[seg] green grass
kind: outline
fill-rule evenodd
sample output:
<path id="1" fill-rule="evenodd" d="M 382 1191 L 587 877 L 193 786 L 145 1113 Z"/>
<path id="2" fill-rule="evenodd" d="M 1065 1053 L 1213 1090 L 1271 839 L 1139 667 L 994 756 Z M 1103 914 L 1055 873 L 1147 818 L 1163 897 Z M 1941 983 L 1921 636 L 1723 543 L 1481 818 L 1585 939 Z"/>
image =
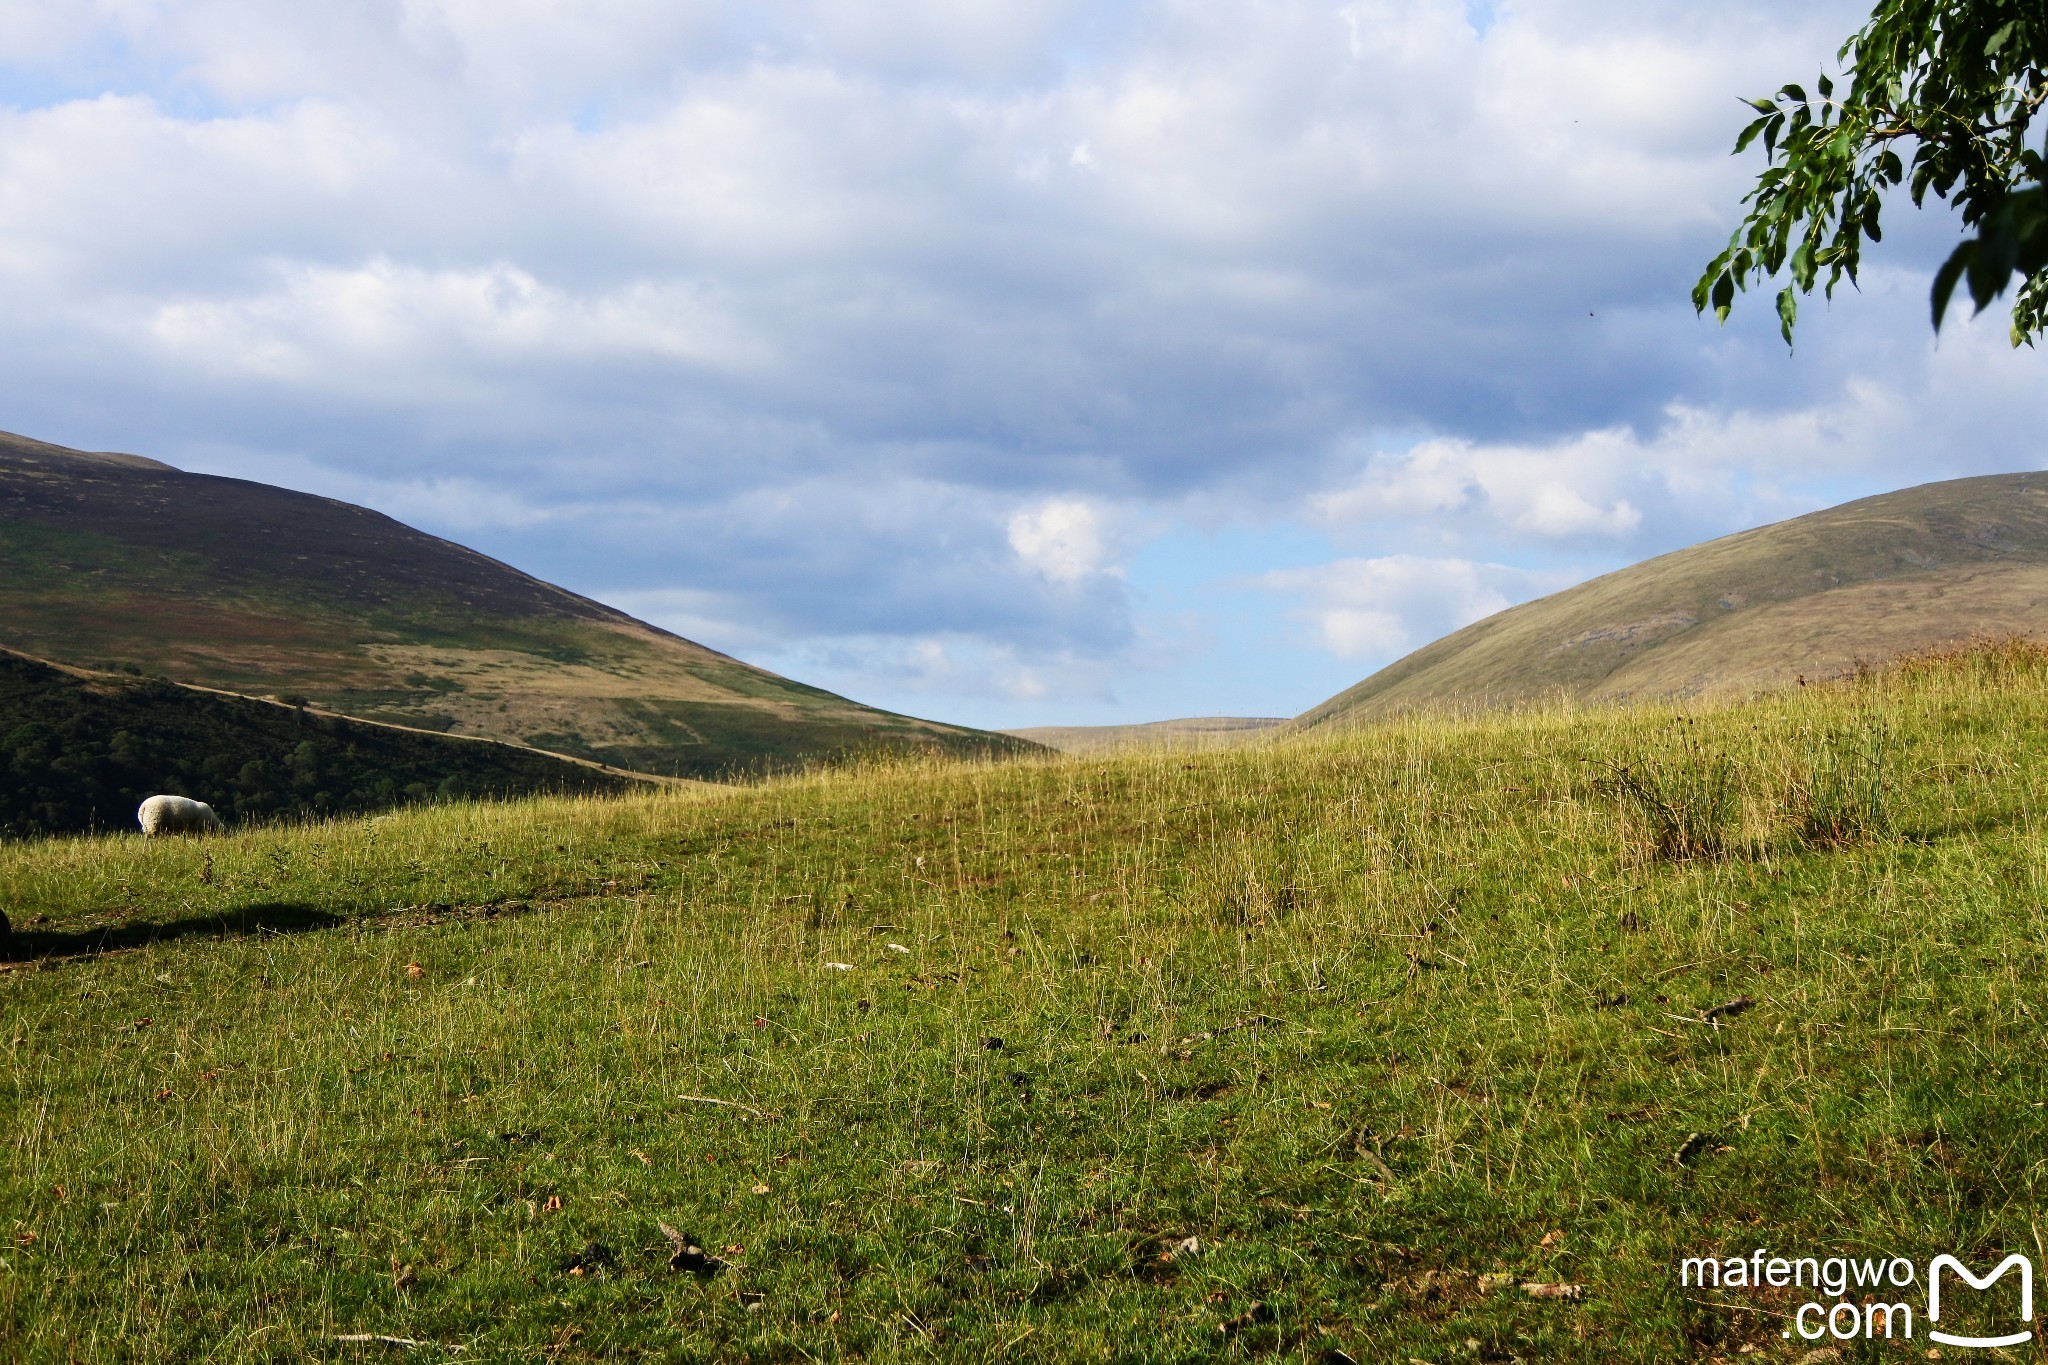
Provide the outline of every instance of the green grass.
<path id="1" fill-rule="evenodd" d="M 2036 1255 L 2044 1158 L 2048 663 L 2010 648 L 1719 710 L 1604 710 L 1403 723 L 1241 749 L 963 766 L 879 766 L 725 792 L 439 808 L 192 843 L 109 838 L 0 846 L 15 962 L 0 983 L 0 1337 L 21 1360 L 274 1360 L 399 1358 L 333 1338 L 371 1332 L 429 1343 L 404 1358 L 482 1360 L 1337 1360 L 1676 1360 L 1803 1355 L 1780 1335 L 1792 1294 L 1680 1291 L 1677 1258 L 1715 1253 Z M 1614 774 L 1725 763 L 1734 787 L 1715 856 L 1658 857 L 1655 827 Z M 1881 730 L 1886 743 L 1833 761 L 1849 794 L 1877 763 L 1883 819 L 1815 826 L 1816 755 Z M 726 1262 L 706 1277 L 669 1270 L 665 1222 Z M 1578 1303 L 1494 1288 L 1493 1275 L 1585 1287 Z M 1746 995 L 1755 1006 L 1703 1024 L 1703 1012 Z"/>

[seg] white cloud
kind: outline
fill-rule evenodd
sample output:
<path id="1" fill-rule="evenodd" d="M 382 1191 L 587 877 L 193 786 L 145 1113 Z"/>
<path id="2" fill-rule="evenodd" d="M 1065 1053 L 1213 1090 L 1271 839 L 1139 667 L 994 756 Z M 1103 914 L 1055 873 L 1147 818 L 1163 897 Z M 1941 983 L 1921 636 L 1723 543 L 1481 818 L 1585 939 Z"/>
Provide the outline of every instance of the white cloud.
<path id="1" fill-rule="evenodd" d="M 1370 458 L 1365 476 L 1347 487 L 1311 496 L 1312 515 L 1328 524 L 1383 521 L 1396 518 L 1431 517 L 1446 525 L 1465 519 L 1481 519 L 1493 533 L 1551 539 L 1627 537 L 1642 523 L 1641 511 L 1614 491 L 1646 463 L 1641 442 L 1625 429 L 1598 430 L 1552 445 L 1483 444 L 1451 437 L 1426 440 L 1397 455 Z M 1682 422 L 1688 414 L 1673 413 Z"/>
<path id="2" fill-rule="evenodd" d="M 425 270 L 378 258 L 359 268 L 279 267 L 268 289 L 252 295 L 165 301 L 148 321 L 148 330 L 170 364 L 310 387 L 341 388 L 389 399 L 401 392 L 408 377 L 439 384 L 454 369 L 638 360 L 725 371 L 757 369 L 773 361 L 769 348 L 723 305 L 687 283 L 640 282 L 607 292 L 567 293 L 506 262 L 469 270 Z"/>
<path id="3" fill-rule="evenodd" d="M 1099 658 L 1073 651 L 1031 652 L 962 633 L 923 636 L 863 635 L 815 637 L 796 650 L 768 648 L 755 657 L 791 675 L 813 680 L 825 678 L 850 695 L 896 695 L 929 700 L 935 697 L 969 698 L 998 705 L 1038 704 L 1053 699 L 1113 700 L 1120 670 Z"/>
<path id="4" fill-rule="evenodd" d="M 129 448 L 366 499 L 757 654 L 882 687 L 884 696 L 1108 697 L 1131 669 L 1196 667 L 1149 644 L 1167 598 L 1180 610 L 1220 568 L 1147 581 L 1138 539 L 1170 521 L 1285 526 L 1362 566 L 1291 582 L 1321 646 L 1366 659 L 1535 589 L 1506 564 L 1613 563 L 1859 491 L 2037 460 L 2039 368 L 1967 326 L 1926 347 L 1924 266 L 1946 247 L 1926 218 L 1892 228 L 1860 295 L 1817 310 L 1793 361 L 1749 312 L 1727 333 L 1693 320 L 1684 289 L 1725 235 L 1754 160 L 1727 157 L 1744 95 L 1805 75 L 1863 16 L 1856 0 L 1792 7 L 1746 0 L 1515 0 L 1475 26 L 1463 0 L 986 0 L 757 0 L 18 0 L 0 8 L 0 425 L 79 444 Z M 1261 613 L 1217 630 L 1241 653 L 1265 639 Z"/>
<path id="5" fill-rule="evenodd" d="M 1570 572 L 1537 573 L 1502 564 L 1404 554 L 1371 558 L 1350 558 L 1311 568 L 1269 572 L 1256 579 L 1260 586 L 1294 596 L 1302 603 L 1291 614 L 1309 623 L 1318 646 L 1344 659 L 1384 663 L 1444 633 L 1584 577 Z"/>
<path id="6" fill-rule="evenodd" d="M 1082 499 L 1056 498 L 1018 512 L 1007 520 L 1008 543 L 1024 563 L 1054 583 L 1073 584 L 1090 576 L 1112 570 L 1110 534 L 1103 511 Z"/>
<path id="7" fill-rule="evenodd" d="M 1964 475 L 2035 467 L 2041 461 L 2033 425 L 2048 415 L 2034 354 L 2009 348 L 1998 318 L 1945 330 L 1938 348 L 1918 339 L 1901 354 L 1857 356 L 1799 394 L 1803 401 L 1777 408 L 1673 402 L 1640 427 L 1608 425 L 1541 441 L 1497 441 L 1440 435 L 1397 449 L 1375 449 L 1369 438 L 1340 443 L 1335 463 L 1351 472 L 1305 499 L 1305 516 L 1343 543 L 1382 546 L 1391 541 L 1428 549 L 1483 547 L 1488 554 L 1592 554 L 1619 562 L 1827 505 L 1853 495 Z M 1925 279 L 1895 271 L 1878 271 L 1854 304 L 1886 323 L 1874 333 L 1893 337 L 1923 321 Z"/>

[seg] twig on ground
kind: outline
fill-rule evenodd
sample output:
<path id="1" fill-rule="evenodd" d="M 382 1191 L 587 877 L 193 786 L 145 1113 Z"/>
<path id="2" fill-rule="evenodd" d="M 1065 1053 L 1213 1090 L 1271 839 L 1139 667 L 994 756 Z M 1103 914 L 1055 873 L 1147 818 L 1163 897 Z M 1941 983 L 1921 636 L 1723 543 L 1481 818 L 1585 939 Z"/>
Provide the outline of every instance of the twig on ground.
<path id="1" fill-rule="evenodd" d="M 1687 1302 L 1709 1307 L 1751 1313 L 1783 1320 L 1791 1316 L 1785 1313 L 1731 1302 L 1724 1302 L 1681 1296 Z"/>
<path id="2" fill-rule="evenodd" d="M 1707 1023 L 1716 1023 L 1723 1018 L 1732 1018 L 1752 1008 L 1755 1003 L 1752 998 L 1744 995 L 1712 1007 L 1702 1012 L 1701 1021 Z"/>
<path id="3" fill-rule="evenodd" d="M 734 1108 L 759 1117 L 770 1120 L 778 1119 L 778 1115 L 741 1103 L 723 1099 L 690 1095 L 679 1095 L 678 1100 L 686 1102 L 703 1103 L 717 1106 Z"/>
<path id="4" fill-rule="evenodd" d="M 1230 1025 L 1185 1036 L 1178 1041 L 1183 1045 L 1209 1041 L 1226 1034 L 1248 1028 L 1254 1028 L 1270 1025 L 1284 1025 L 1290 1021 L 1267 1015 L 1260 1014 L 1239 1021 Z"/>

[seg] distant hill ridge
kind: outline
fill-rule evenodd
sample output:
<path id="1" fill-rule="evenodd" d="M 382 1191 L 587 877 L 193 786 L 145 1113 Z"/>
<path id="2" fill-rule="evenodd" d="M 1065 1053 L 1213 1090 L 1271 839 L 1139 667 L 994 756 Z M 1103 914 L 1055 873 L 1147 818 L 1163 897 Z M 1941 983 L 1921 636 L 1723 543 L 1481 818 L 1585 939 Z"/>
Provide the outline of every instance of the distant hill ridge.
<path id="1" fill-rule="evenodd" d="M 244 480 L 194 474 L 136 455 L 82 452 L 0 432 L 0 645 L 86 668 L 134 666 L 178 680 L 247 694 L 304 697 L 337 712 L 437 731 L 497 738 L 641 771 L 700 777 L 769 770 L 857 750 L 909 750 L 967 755 L 1030 749 L 1028 742 L 880 711 L 756 668 L 363 507 Z"/>
<path id="2" fill-rule="evenodd" d="M 2030 472 L 1943 481 L 1866 498 L 1665 554 L 1479 621 L 1406 656 L 1295 719 L 1294 728 L 1370 718 L 1426 705 L 1507 703 L 1554 695 L 1589 700 L 1679 696 L 1770 688 L 1978 635 L 2033 634 L 2048 628 L 2048 473 Z"/>
<path id="3" fill-rule="evenodd" d="M 648 786 L 630 775 L 501 742 L 437 735 L 149 678 L 76 670 L 0 648 L 0 839 L 135 827 L 135 807 L 147 795 L 165 792 L 206 800 L 231 822 L 358 813 L 435 799 L 556 793 L 616 793 Z"/>
<path id="4" fill-rule="evenodd" d="M 1286 723 L 1286 718 L 1210 716 L 1118 725 L 1026 727 L 1003 732 L 1062 752 L 1088 754 L 1113 752 L 1128 749 L 1210 749 L 1237 746 Z"/>

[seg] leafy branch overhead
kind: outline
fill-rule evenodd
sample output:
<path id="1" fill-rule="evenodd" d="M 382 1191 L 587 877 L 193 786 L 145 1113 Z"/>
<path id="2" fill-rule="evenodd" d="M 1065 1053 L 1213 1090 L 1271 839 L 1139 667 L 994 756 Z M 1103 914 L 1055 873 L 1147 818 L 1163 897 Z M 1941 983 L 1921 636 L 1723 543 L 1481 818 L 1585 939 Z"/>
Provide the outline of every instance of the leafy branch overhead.
<path id="1" fill-rule="evenodd" d="M 2030 344 L 2048 323 L 2048 182 L 2042 152 L 2025 144 L 2048 91 L 2048 8 L 2041 0 L 1882 0 L 1867 23 L 1838 52 L 1848 90 L 1822 75 L 1812 92 L 1790 83 L 1770 98 L 1749 100 L 1757 115 L 1735 143 L 1738 155 L 1760 140 L 1769 163 L 1744 201 L 1750 208 L 1726 249 L 1709 264 L 1692 292 L 1696 309 L 1726 321 L 1738 291 L 1791 271 L 1775 302 L 1783 335 L 1791 343 L 1798 297 L 1822 283 L 1828 296 L 1844 277 L 1855 284 L 1864 241 L 1881 241 L 1880 212 L 1886 192 L 1904 184 L 1916 208 L 1932 195 L 1954 204 L 1968 235 L 1934 275 L 1931 305 L 1937 331 L 1959 283 L 1980 312 L 2005 291 L 2016 271 L 2022 279 L 2013 304 L 2011 341 Z"/>

